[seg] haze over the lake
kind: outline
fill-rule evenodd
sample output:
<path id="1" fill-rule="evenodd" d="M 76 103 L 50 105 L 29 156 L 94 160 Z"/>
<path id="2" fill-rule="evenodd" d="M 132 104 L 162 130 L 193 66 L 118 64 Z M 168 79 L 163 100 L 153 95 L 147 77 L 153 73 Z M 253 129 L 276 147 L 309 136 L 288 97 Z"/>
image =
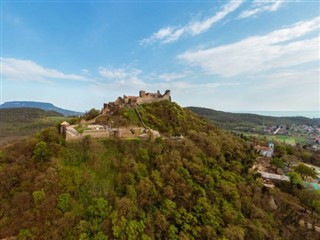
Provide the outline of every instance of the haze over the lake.
<path id="1" fill-rule="evenodd" d="M 137 95 L 140 89 L 152 92 L 159 90 L 163 93 L 167 89 L 171 89 L 173 100 L 183 106 L 199 106 L 228 111 L 319 111 L 320 40 L 319 35 L 320 28 L 319 1 L 263 1 L 259 0 L 247 1 L 120 1 L 17 1 L 2 0 L 1 5 L 1 102 L 19 100 L 50 102 L 60 107 L 80 111 L 88 110 L 93 107 L 100 108 L 104 102 L 114 101 L 120 94 Z"/>

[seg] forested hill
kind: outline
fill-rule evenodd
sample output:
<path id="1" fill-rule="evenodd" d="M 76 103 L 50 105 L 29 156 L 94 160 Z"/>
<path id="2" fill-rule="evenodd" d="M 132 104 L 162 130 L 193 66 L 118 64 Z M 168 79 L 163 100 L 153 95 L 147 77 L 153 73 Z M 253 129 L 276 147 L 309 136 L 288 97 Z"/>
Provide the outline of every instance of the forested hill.
<path id="1" fill-rule="evenodd" d="M 305 214 L 297 199 L 275 189 L 270 192 L 248 172 L 256 156 L 250 144 L 222 130 L 200 117 L 174 103 L 164 101 L 156 103 L 139 106 L 139 111 L 145 124 L 152 128 L 160 131 L 162 137 L 153 142 L 140 139 L 97 139 L 85 138 L 81 141 L 65 142 L 58 134 L 55 128 L 45 129 L 32 138 L 2 147 L 0 161 L 0 238 L 15 237 L 23 239 L 171 239 L 320 239 L 313 230 L 298 225 Z M 183 134 L 184 138 L 176 140 L 170 137 Z M 277 209 L 271 207 L 272 198 L 277 202 Z"/>
<path id="2" fill-rule="evenodd" d="M 62 114 L 52 111 L 47 111 L 35 108 L 7 108 L 1 109 L 0 107 L 0 144 L 7 141 L 18 138 L 24 137 L 35 133 L 40 130 L 57 124 L 60 120 L 64 118 Z"/>
<path id="3" fill-rule="evenodd" d="M 217 124 L 221 126 L 226 127 L 231 126 L 232 128 L 235 124 L 242 125 L 270 125 L 291 124 L 295 124 L 304 125 L 302 124 L 311 125 L 320 125 L 320 118 L 312 119 L 304 117 L 280 117 L 264 116 L 255 114 L 239 113 L 232 113 L 214 110 L 212 109 L 197 107 L 187 107 L 188 109 L 197 114 L 204 117 Z"/>
<path id="4" fill-rule="evenodd" d="M 27 101 L 9 101 L 11 102 L 6 102 L 0 105 L 0 109 L 4 109 L 23 108 L 32 108 L 41 109 L 47 111 L 54 111 L 59 113 L 65 116 L 77 116 L 82 115 L 82 113 L 68 110 L 57 107 L 50 103 L 41 102 Z"/>

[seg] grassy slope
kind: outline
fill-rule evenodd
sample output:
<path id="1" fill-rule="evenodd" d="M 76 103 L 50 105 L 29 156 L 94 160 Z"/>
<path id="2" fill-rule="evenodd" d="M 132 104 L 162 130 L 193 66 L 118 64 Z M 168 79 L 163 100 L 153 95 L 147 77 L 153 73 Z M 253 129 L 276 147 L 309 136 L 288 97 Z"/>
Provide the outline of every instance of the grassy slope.
<path id="1" fill-rule="evenodd" d="M 16 108 L 14 109 L 0 109 L 0 143 L 17 138 L 27 136 L 35 133 L 40 130 L 56 124 L 65 118 L 60 114 L 55 112 L 32 108 Z"/>

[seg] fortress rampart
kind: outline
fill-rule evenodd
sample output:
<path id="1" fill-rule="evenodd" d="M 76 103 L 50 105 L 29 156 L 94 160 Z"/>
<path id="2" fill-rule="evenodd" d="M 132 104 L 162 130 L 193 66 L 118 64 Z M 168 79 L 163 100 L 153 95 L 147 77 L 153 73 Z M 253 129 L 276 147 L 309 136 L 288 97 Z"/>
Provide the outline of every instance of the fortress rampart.
<path id="1" fill-rule="evenodd" d="M 166 100 L 167 101 L 171 101 L 171 95 L 170 90 L 166 90 L 164 94 L 162 94 L 158 91 L 155 93 L 150 93 L 146 92 L 142 89 L 139 93 L 139 96 L 128 96 L 124 95 L 123 97 L 118 97 L 116 101 L 107 103 L 105 103 L 103 108 L 102 110 L 102 114 L 108 113 L 116 108 L 131 107 L 136 107 L 137 105 L 149 103 L 162 101 Z"/>

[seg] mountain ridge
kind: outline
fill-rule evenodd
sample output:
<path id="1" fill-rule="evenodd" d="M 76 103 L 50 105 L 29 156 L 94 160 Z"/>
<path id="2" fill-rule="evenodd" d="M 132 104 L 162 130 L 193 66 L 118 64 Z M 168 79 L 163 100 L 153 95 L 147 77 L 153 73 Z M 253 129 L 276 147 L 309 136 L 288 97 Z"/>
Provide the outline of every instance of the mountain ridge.
<path id="1" fill-rule="evenodd" d="M 270 124 L 274 125 L 283 124 L 307 124 L 305 125 L 312 124 L 320 124 L 320 118 L 313 118 L 313 119 L 305 117 L 300 116 L 292 117 L 282 117 L 266 116 L 257 114 L 249 113 L 233 113 L 221 111 L 216 110 L 207 108 L 190 106 L 186 108 L 199 115 L 207 118 L 211 121 L 221 126 L 225 126 L 229 124 L 237 124 L 242 123 L 246 125 L 251 124 L 259 125 Z"/>
<path id="2" fill-rule="evenodd" d="M 82 115 L 83 113 L 66 109 L 60 108 L 51 103 L 46 102 L 28 101 L 7 101 L 9 102 L 4 102 L 4 103 L 0 105 L 0 109 L 15 108 L 34 108 L 41 109 L 47 111 L 54 111 L 59 113 L 65 116 L 75 116 Z"/>

